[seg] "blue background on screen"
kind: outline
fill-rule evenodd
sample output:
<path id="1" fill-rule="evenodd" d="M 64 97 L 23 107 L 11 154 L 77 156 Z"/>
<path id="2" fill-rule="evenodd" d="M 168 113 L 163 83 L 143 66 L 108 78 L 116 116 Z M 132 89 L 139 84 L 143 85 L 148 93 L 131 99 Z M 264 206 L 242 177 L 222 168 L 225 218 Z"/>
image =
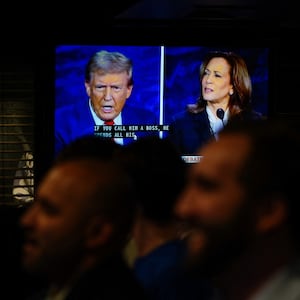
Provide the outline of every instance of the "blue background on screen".
<path id="1" fill-rule="evenodd" d="M 77 45 L 63 45 L 56 48 L 55 85 L 55 106 L 58 107 L 70 104 L 76 101 L 87 101 L 87 97 L 84 85 L 84 77 L 85 67 L 90 57 L 96 52 L 104 49 L 110 51 L 117 51 L 121 52 L 133 60 L 133 72 L 134 86 L 133 91 L 129 99 L 131 105 L 142 107 L 158 115 L 162 107 L 163 124 L 169 124 L 172 116 L 179 111 L 184 110 L 187 104 L 195 102 L 199 94 L 200 87 L 199 76 L 199 69 L 203 57 L 209 50 L 228 50 L 233 51 L 241 55 L 246 61 L 252 81 L 253 89 L 252 97 L 254 109 L 268 116 L 269 78 L 269 48 L 236 48 L 189 46 L 173 46 L 163 47 L 164 57 L 163 66 L 164 72 L 161 78 L 160 68 L 161 66 L 161 52 L 162 48 L 159 46 L 122 46 L 114 45 L 110 46 L 92 45 L 87 46 Z M 163 106 L 160 105 L 160 92 L 163 91 Z M 161 79 L 163 78 L 164 85 L 160 86 Z"/>

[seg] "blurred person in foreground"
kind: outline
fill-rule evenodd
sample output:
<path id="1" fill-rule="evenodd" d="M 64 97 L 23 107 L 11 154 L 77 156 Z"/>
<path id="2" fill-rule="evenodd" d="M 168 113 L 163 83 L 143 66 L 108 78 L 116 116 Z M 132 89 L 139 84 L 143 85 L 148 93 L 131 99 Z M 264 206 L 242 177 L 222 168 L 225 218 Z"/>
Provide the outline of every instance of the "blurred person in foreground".
<path id="1" fill-rule="evenodd" d="M 28 274 L 43 278 L 46 287 L 28 299 L 146 299 L 142 288 L 138 283 L 123 256 L 123 249 L 128 241 L 135 215 L 135 198 L 132 183 L 126 172 L 115 163 L 112 158 L 118 147 L 113 141 L 92 136 L 86 136 L 75 141 L 64 148 L 37 187 L 36 199 L 20 219 L 21 226 L 24 230 L 24 241 L 22 249 L 22 264 Z"/>
<path id="2" fill-rule="evenodd" d="M 199 163 L 192 165 L 189 172 L 187 185 L 175 208 L 177 215 L 189 225 L 191 231 L 188 241 L 189 249 L 186 264 L 187 269 L 195 276 L 211 278 L 219 289 L 223 299 L 230 300 L 290 300 L 300 299 L 299 223 L 300 204 L 298 192 L 299 180 L 299 155 L 300 151 L 299 134 L 289 123 L 280 120 L 237 121 L 227 125 L 220 133 L 218 141 L 211 141 L 201 149 L 202 157 Z"/>
<path id="3" fill-rule="evenodd" d="M 186 245 L 179 233 L 180 227 L 174 215 L 174 206 L 185 184 L 187 166 L 171 142 L 167 140 L 153 136 L 140 139 L 123 148 L 123 160 L 136 185 L 138 211 L 134 226 L 132 239 L 135 252 L 132 264 L 135 275 L 146 291 L 150 300 L 167 299 L 173 300 L 178 299 L 210 299 L 213 292 L 210 284 L 203 280 L 195 282 L 184 276 L 182 268 L 183 259 L 186 254 Z"/>
<path id="4" fill-rule="evenodd" d="M 200 94 L 196 102 L 188 105 L 185 110 L 173 116 L 169 137 L 176 146 L 182 155 L 194 155 L 209 139 L 218 139 L 218 133 L 231 119 L 239 119 L 243 120 L 264 118 L 262 114 L 254 110 L 252 106 L 252 84 L 250 75 L 245 61 L 241 56 L 234 52 L 218 51 L 210 51 L 205 57 L 201 63 L 199 75 L 200 85 Z"/>

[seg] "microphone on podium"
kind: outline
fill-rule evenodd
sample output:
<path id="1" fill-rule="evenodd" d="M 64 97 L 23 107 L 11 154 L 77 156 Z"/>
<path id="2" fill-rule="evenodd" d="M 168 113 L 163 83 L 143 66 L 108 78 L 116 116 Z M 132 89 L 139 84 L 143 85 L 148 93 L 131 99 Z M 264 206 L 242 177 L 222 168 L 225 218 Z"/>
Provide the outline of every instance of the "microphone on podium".
<path id="1" fill-rule="evenodd" d="M 217 117 L 222 121 L 223 126 L 223 128 L 225 124 L 224 123 L 224 119 L 223 121 L 225 113 L 223 109 L 222 108 L 218 108 L 216 112 Z"/>

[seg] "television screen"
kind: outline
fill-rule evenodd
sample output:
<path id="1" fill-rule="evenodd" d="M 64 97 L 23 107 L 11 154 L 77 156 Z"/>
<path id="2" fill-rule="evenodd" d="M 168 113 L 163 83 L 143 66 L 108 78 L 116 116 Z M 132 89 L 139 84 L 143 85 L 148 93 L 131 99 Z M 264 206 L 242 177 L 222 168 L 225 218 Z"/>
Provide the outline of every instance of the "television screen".
<path id="1" fill-rule="evenodd" d="M 246 46 L 232 47 L 214 46 L 153 44 L 149 45 L 126 45 L 100 44 L 60 44 L 55 46 L 55 112 L 84 104 L 86 108 L 91 109 L 88 105 L 89 101 L 85 84 L 85 70 L 90 57 L 101 50 L 119 52 L 131 59 L 133 66 L 133 87 L 130 95 L 126 101 L 124 109 L 138 111 L 129 118 L 122 117 L 121 123 L 109 126 L 102 123 L 94 124 L 93 129 L 94 134 L 115 138 L 119 142 L 125 144 L 135 140 L 140 133 L 158 134 L 162 138 L 167 137 L 172 127 L 172 118 L 178 113 L 185 110 L 188 104 L 195 103 L 200 93 L 200 84 L 199 73 L 201 62 L 207 53 L 214 50 L 231 51 L 240 55 L 246 61 L 252 84 L 252 103 L 254 110 L 265 116 L 269 115 L 270 79 L 270 47 L 266 46 L 254 47 Z M 68 133 L 67 143 L 81 134 L 91 133 L 90 129 L 86 131 L 78 128 L 86 120 L 80 120 L 86 118 L 92 118 L 91 113 L 85 114 L 82 110 L 76 118 L 76 112 L 71 109 L 74 119 Z M 188 162 L 197 162 L 200 157 L 190 153 L 182 153 L 182 157 Z M 62 121 L 54 118 L 54 129 L 56 137 L 64 125 Z M 54 140 L 56 152 L 58 151 L 58 139 Z"/>

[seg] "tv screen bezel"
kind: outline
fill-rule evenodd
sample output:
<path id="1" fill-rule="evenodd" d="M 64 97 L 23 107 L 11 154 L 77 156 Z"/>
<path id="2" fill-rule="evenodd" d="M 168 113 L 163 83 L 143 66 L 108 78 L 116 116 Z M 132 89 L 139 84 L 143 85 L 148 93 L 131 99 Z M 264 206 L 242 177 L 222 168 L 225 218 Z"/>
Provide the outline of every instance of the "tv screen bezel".
<path id="1" fill-rule="evenodd" d="M 196 24 L 176 23 L 172 21 L 154 23 L 149 21 L 143 22 L 139 29 L 145 33 L 141 35 L 137 30 L 137 26 L 135 21 L 130 21 L 129 24 L 115 24 L 109 27 L 103 32 L 96 34 L 68 34 L 65 32 L 60 33 L 46 41 L 44 40 L 38 48 L 36 58 L 36 95 L 35 108 L 36 114 L 35 125 L 35 169 L 37 181 L 41 178 L 43 174 L 52 163 L 54 156 L 54 121 L 55 99 L 55 64 L 56 56 L 55 52 L 58 45 L 99 45 L 99 50 L 101 45 L 122 46 L 156 46 L 177 47 L 184 46 L 195 47 L 204 46 L 209 48 L 222 49 L 251 48 L 269 48 L 269 75 L 268 84 L 267 117 L 276 115 L 276 111 L 278 90 L 278 48 L 279 38 L 276 32 L 268 29 L 262 30 L 257 35 L 257 24 L 249 24 L 243 25 L 245 34 L 223 34 L 224 31 L 229 33 L 235 26 L 234 22 L 227 24 L 227 28 L 224 29 L 224 24 L 214 25 L 204 23 Z"/>

